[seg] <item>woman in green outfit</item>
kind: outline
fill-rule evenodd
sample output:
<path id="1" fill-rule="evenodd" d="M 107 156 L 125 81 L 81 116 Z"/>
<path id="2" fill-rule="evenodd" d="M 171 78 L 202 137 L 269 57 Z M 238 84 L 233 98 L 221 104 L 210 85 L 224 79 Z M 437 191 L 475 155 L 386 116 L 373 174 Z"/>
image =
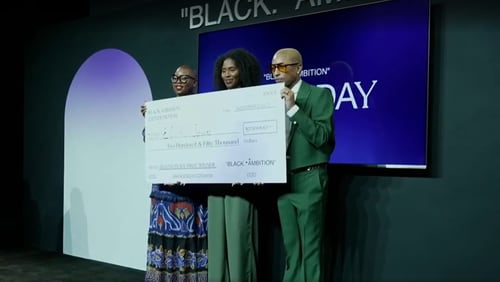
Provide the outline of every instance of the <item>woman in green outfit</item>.
<path id="1" fill-rule="evenodd" d="M 238 187 L 221 187 L 217 193 L 208 197 L 208 245 L 210 260 L 208 266 L 208 281 L 257 281 L 257 262 L 258 244 L 257 211 L 251 200 L 256 188 L 233 184 Z M 259 85 L 263 77 L 261 66 L 255 56 L 247 50 L 239 48 L 230 50 L 216 60 L 214 72 L 214 83 L 217 90 L 232 89 Z"/>

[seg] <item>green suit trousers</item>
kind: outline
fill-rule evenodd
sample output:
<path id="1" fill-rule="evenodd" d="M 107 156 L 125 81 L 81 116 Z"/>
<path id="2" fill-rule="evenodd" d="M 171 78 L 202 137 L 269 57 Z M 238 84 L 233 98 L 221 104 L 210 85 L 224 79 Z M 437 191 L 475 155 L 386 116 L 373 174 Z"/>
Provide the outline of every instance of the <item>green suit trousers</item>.
<path id="1" fill-rule="evenodd" d="M 321 278 L 321 255 L 322 237 L 324 225 L 325 205 L 328 182 L 327 168 L 320 168 L 295 174 L 289 174 L 288 182 L 290 186 L 291 192 L 282 196 L 278 200 L 278 208 L 280 219 L 284 246 L 286 257 L 285 274 L 284 272 L 283 281 L 290 282 L 304 282 L 308 281 L 315 282 L 319 282 Z"/>
<path id="2" fill-rule="evenodd" d="M 257 281 L 257 264 L 258 230 L 257 211 L 253 204 L 243 198 L 234 196 L 209 196 L 208 201 L 208 281 L 219 282 L 223 281 L 240 282 L 252 282 Z"/>

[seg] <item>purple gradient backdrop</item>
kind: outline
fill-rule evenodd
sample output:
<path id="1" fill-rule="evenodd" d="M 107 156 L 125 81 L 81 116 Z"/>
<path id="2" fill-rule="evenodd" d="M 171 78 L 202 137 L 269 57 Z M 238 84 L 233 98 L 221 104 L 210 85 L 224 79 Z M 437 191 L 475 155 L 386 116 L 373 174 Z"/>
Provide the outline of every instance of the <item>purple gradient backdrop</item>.
<path id="1" fill-rule="evenodd" d="M 149 205 L 148 197 L 151 185 L 146 182 L 144 160 L 145 148 L 141 133 L 144 126 L 144 120 L 139 107 L 147 100 L 151 100 L 151 89 L 145 73 L 139 63 L 129 54 L 118 49 L 103 49 L 94 53 L 84 61 L 74 76 L 68 91 L 66 102 L 64 132 L 64 207 L 63 252 L 70 255 L 144 270 L 145 264 L 143 259 L 145 242 L 144 232 L 147 228 Z M 117 202 L 126 209 L 111 208 Z M 128 230 L 116 237 L 117 230 Z M 130 230 L 130 226 L 141 226 Z M 127 244 L 127 248 L 120 248 Z"/>

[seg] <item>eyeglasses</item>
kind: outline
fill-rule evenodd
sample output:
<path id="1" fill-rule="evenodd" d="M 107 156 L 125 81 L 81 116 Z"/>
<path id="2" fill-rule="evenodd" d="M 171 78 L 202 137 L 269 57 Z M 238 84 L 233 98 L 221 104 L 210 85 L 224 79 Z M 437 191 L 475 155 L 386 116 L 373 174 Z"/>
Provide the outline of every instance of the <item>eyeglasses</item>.
<path id="1" fill-rule="evenodd" d="M 189 79 L 191 79 L 195 80 L 195 78 L 191 76 L 187 75 L 182 75 L 178 76 L 174 74 L 171 77 L 172 84 L 173 83 L 180 81 L 182 83 L 187 83 Z"/>
<path id="2" fill-rule="evenodd" d="M 288 66 L 294 66 L 300 64 L 298 63 L 292 63 L 288 64 L 271 64 L 269 68 L 272 73 L 277 69 L 281 72 L 286 73 L 288 72 Z"/>

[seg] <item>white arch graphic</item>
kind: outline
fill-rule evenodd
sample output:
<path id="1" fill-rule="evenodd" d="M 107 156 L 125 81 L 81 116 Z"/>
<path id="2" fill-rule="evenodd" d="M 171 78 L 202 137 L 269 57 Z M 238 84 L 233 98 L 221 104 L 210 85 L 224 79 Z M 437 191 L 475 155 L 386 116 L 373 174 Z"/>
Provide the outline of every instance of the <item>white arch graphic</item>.
<path id="1" fill-rule="evenodd" d="M 75 75 L 69 89 L 66 102 L 64 132 L 64 207 L 63 253 L 88 259 L 144 270 L 147 244 L 147 229 L 148 225 L 150 184 L 145 181 L 144 171 L 144 146 L 141 134 L 144 123 L 139 107 L 146 100 L 152 100 L 151 90 L 146 75 L 136 60 L 126 53 L 117 49 L 104 49 L 93 54 L 83 63 Z"/>

